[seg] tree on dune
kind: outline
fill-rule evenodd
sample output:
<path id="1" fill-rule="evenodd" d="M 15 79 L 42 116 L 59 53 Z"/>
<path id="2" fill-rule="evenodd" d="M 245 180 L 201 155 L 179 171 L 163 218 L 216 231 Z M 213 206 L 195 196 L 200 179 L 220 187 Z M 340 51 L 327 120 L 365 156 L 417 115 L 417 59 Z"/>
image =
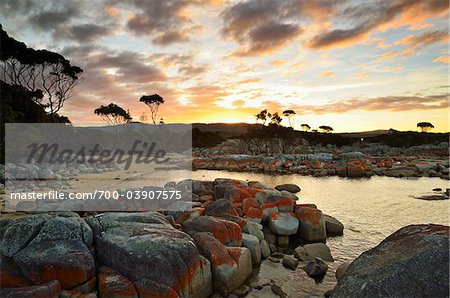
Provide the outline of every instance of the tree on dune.
<path id="1" fill-rule="evenodd" d="M 155 94 L 151 95 L 145 95 L 141 97 L 139 101 L 144 103 L 150 108 L 152 121 L 153 121 L 153 124 L 156 124 L 157 117 L 159 106 L 164 103 L 164 99 L 159 95 L 158 94 Z"/>
<path id="2" fill-rule="evenodd" d="M 329 133 L 333 131 L 333 128 L 329 126 L 320 126 L 319 128 L 322 132 Z"/>
<path id="3" fill-rule="evenodd" d="M 434 126 L 429 122 L 419 122 L 418 124 L 417 122 L 417 127 L 421 129 L 421 132 L 425 133 L 434 128 Z"/>
<path id="4" fill-rule="evenodd" d="M 283 114 L 288 120 L 290 128 L 291 127 L 292 127 L 291 121 L 291 117 L 292 117 L 296 114 L 295 111 L 291 110 L 285 110 L 284 112 L 283 110 Z"/>
<path id="5" fill-rule="evenodd" d="M 277 126 L 281 126 L 281 123 L 282 119 L 279 115 L 278 112 L 273 113 L 270 119 L 270 124 L 268 125 Z"/>
<path id="6" fill-rule="evenodd" d="M 301 124 L 302 129 L 306 132 L 310 130 L 312 128 L 307 124 Z"/>
<path id="7" fill-rule="evenodd" d="M 103 105 L 96 109 L 94 111 L 95 114 L 101 117 L 103 121 L 110 125 L 116 125 L 120 124 L 129 123 L 132 119 L 132 118 L 129 113 L 119 106 L 113 103 L 108 104 L 110 105 L 105 106 Z"/>

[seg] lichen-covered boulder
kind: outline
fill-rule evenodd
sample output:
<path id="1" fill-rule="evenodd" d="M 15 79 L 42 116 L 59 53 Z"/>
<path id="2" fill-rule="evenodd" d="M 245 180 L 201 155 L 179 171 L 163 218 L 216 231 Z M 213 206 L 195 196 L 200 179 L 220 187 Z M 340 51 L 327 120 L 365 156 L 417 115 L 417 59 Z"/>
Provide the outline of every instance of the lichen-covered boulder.
<path id="1" fill-rule="evenodd" d="M 189 221 L 183 222 L 183 230 L 191 235 L 196 232 L 207 232 L 212 233 L 214 237 L 220 241 L 225 245 L 230 246 L 241 246 L 242 240 L 242 232 L 240 227 L 237 223 L 222 219 L 214 217 L 208 216 L 202 216 Z"/>
<path id="2" fill-rule="evenodd" d="M 258 266 L 261 262 L 261 252 L 260 241 L 256 236 L 244 233 L 243 232 L 243 237 L 242 246 L 248 248 L 250 252 L 253 266 Z"/>
<path id="3" fill-rule="evenodd" d="M 184 232 L 174 229 L 165 216 L 156 212 L 143 212 L 141 213 L 105 213 L 97 217 L 89 217 L 88 221 L 94 230 L 97 260 L 100 266 L 107 266 L 122 275 L 135 284 L 135 289 L 140 297 L 168 296 L 201 297 L 210 295 L 212 282 L 209 262 L 205 259 L 201 258 L 192 238 Z"/>
<path id="4" fill-rule="evenodd" d="M 12 258 L 14 264 L 18 266 L 24 276 L 35 284 L 39 284 L 57 280 L 62 289 L 70 289 L 91 279 L 95 274 L 95 266 L 93 254 L 93 240 L 92 231 L 85 221 L 75 213 L 67 212 L 33 215 L 19 218 L 8 223 L 4 227 L 4 234 L 0 244 L 1 253 L 6 256 Z"/>
<path id="5" fill-rule="evenodd" d="M 294 213 L 284 212 L 271 212 L 268 217 L 269 217 L 269 227 L 274 234 L 279 235 L 291 235 L 296 234 L 299 227 L 299 222 Z"/>
<path id="6" fill-rule="evenodd" d="M 449 226 L 435 225 L 429 225 L 412 225 L 402 228 L 385 239 L 378 246 L 365 252 L 352 262 L 336 285 L 332 297 L 444 297 L 449 297 Z"/>
<path id="7" fill-rule="evenodd" d="M 325 240 L 327 235 L 326 232 L 325 221 L 322 215 L 321 211 L 315 208 L 305 207 L 299 207 L 301 208 L 296 208 L 295 212 L 299 222 L 298 235 L 305 240 L 312 242 L 321 241 Z"/>
<path id="8" fill-rule="evenodd" d="M 249 249 L 242 247 L 226 247 L 218 240 L 208 233 L 196 233 L 192 236 L 201 254 L 208 259 L 211 264 L 213 279 L 213 288 L 224 296 L 226 296 L 234 290 L 240 287 L 251 274 L 252 272 L 252 260 Z"/>

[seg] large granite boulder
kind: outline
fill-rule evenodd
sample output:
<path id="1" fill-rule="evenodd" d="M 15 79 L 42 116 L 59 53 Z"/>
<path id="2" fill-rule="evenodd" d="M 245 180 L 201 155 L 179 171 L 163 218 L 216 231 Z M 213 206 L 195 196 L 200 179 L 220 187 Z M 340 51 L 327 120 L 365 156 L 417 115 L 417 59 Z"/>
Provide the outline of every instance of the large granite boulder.
<path id="1" fill-rule="evenodd" d="M 297 207 L 295 211 L 297 217 L 299 222 L 298 235 L 305 240 L 310 242 L 314 242 L 321 241 L 325 240 L 327 235 L 326 230 L 325 221 L 320 210 L 315 208 L 307 207 Z"/>
<path id="2" fill-rule="evenodd" d="M 241 227 L 237 223 L 230 221 L 214 217 L 208 216 L 203 216 L 184 222 L 183 225 L 183 230 L 191 235 L 197 232 L 207 232 L 212 233 L 213 236 L 220 241 L 225 245 L 230 246 L 241 246 L 242 240 L 242 234 Z"/>
<path id="3" fill-rule="evenodd" d="M 394 233 L 381 242 L 378 246 L 365 252 L 352 262 L 341 279 L 337 283 L 332 297 L 449 297 L 449 227 L 438 225 L 411 225 L 403 228 Z"/>
<path id="4" fill-rule="evenodd" d="M 243 237 L 242 246 L 248 248 L 250 252 L 253 266 L 258 266 L 261 262 L 261 252 L 260 241 L 256 236 L 244 233 L 243 232 Z"/>
<path id="5" fill-rule="evenodd" d="M 344 235 L 343 234 L 344 227 L 342 223 L 340 221 L 333 217 L 329 215 L 323 214 L 323 217 L 325 221 L 326 231 L 326 233 L 327 237 L 340 236 Z"/>
<path id="6" fill-rule="evenodd" d="M 202 297 L 210 295 L 212 291 L 212 280 L 210 262 L 201 257 L 191 237 L 185 233 L 175 229 L 162 214 L 155 212 L 144 212 L 142 213 L 106 213 L 96 217 L 89 217 L 88 221 L 94 231 L 97 260 L 100 266 L 106 266 L 133 282 L 139 297 L 169 296 Z"/>
<path id="7" fill-rule="evenodd" d="M 211 264 L 213 280 L 213 288 L 224 296 L 226 296 L 234 290 L 240 287 L 251 274 L 252 272 L 252 260 L 250 252 L 247 248 L 241 247 L 226 247 L 209 233 L 196 233 L 192 236 L 202 256 L 209 260 Z"/>
<path id="8" fill-rule="evenodd" d="M 238 216 L 238 214 L 236 210 L 232 205 L 230 200 L 224 199 L 220 199 L 213 202 L 207 206 L 205 211 L 205 215 L 219 217 L 221 217 L 228 214 Z"/>
<path id="9" fill-rule="evenodd" d="M 272 232 L 277 235 L 291 235 L 296 234 L 299 227 L 299 222 L 294 213 L 284 212 L 271 212 L 268 217 L 269 217 L 269 227 Z"/>
<path id="10" fill-rule="evenodd" d="M 57 280 L 62 289 L 70 289 L 91 279 L 95 274 L 95 266 L 93 254 L 93 236 L 91 228 L 76 213 L 66 212 L 25 216 L 9 222 L 3 226 L 3 236 L 0 243 L 0 251 L 4 258 L 9 257 L 20 270 L 24 276 L 35 284 L 42 284 Z"/>

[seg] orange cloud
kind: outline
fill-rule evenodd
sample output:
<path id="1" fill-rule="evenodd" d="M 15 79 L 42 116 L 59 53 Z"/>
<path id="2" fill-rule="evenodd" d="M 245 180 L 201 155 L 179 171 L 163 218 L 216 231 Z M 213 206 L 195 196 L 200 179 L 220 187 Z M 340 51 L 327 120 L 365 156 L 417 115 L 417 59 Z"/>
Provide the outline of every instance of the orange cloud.
<path id="1" fill-rule="evenodd" d="M 446 55 L 448 56 L 442 56 L 438 57 L 433 60 L 433 63 L 441 62 L 447 64 L 449 64 L 450 62 L 450 56 Z"/>
<path id="2" fill-rule="evenodd" d="M 322 77 L 334 77 L 335 75 L 336 74 L 332 71 L 327 71 L 323 72 L 319 75 Z"/>

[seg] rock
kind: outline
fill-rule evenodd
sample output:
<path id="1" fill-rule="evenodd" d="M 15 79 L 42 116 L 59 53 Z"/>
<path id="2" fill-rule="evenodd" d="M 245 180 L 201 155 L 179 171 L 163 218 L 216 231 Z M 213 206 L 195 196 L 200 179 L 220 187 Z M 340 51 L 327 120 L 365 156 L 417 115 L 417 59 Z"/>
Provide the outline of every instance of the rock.
<path id="1" fill-rule="evenodd" d="M 295 184 L 283 184 L 275 186 L 275 189 L 279 191 L 284 191 L 284 190 L 294 194 L 299 192 L 301 191 L 300 187 Z"/>
<path id="2" fill-rule="evenodd" d="M 286 293 L 281 289 L 281 287 L 275 284 L 272 284 L 271 287 L 272 292 L 276 294 L 277 295 L 282 298 L 286 298 L 288 297 Z"/>
<path id="3" fill-rule="evenodd" d="M 10 257 L 28 279 L 37 284 L 58 280 L 62 289 L 70 289 L 87 281 L 95 276 L 95 268 L 94 259 L 91 252 L 93 248 L 92 237 L 92 229 L 76 213 L 62 212 L 51 215 L 33 215 L 20 218 L 6 224 L 4 237 L 0 244 L 2 253 Z"/>
<path id="4" fill-rule="evenodd" d="M 269 256 L 268 259 L 269 260 L 272 262 L 277 263 L 278 263 L 282 260 L 279 258 L 277 258 L 273 256 Z"/>
<path id="5" fill-rule="evenodd" d="M 378 246 L 365 252 L 352 262 L 343 277 L 338 282 L 334 290 L 333 297 L 344 297 L 357 296 L 361 297 L 378 296 L 403 297 L 449 297 L 449 226 L 430 225 L 410 225 L 402 228 L 385 239 Z"/>
<path id="6" fill-rule="evenodd" d="M 277 212 L 279 211 L 277 205 L 274 203 L 266 203 L 261 205 L 261 209 L 263 212 L 263 221 L 268 221 L 269 219 L 269 214 L 273 212 Z"/>
<path id="7" fill-rule="evenodd" d="M 285 268 L 286 268 L 294 270 L 297 268 L 299 261 L 299 260 L 291 256 L 287 255 L 283 257 L 282 263 Z"/>
<path id="8" fill-rule="evenodd" d="M 331 254 L 330 250 L 326 244 L 322 243 L 314 243 L 310 244 L 307 244 L 302 247 L 306 251 L 308 259 L 309 260 L 313 259 L 317 257 L 328 262 L 333 262 L 334 260 Z"/>
<path id="9" fill-rule="evenodd" d="M 311 242 L 321 241 L 325 240 L 327 235 L 326 230 L 325 221 L 320 210 L 314 208 L 306 207 L 302 207 L 300 208 L 296 208 L 295 212 L 299 222 L 298 235 L 305 240 Z"/>
<path id="10" fill-rule="evenodd" d="M 248 221 L 246 225 L 242 228 L 242 231 L 248 234 L 256 236 L 259 240 L 260 241 L 264 240 L 264 234 L 262 230 L 262 225 L 249 221 Z"/>
<path id="11" fill-rule="evenodd" d="M 249 221 L 251 221 L 259 224 L 262 222 L 263 218 L 263 211 L 259 208 L 250 207 L 247 211 L 246 214 L 245 218 Z"/>
<path id="12" fill-rule="evenodd" d="M 190 235 L 195 232 L 209 232 L 213 234 L 215 238 L 221 241 L 224 245 L 237 247 L 241 246 L 242 240 L 242 233 L 241 229 L 239 225 L 233 222 L 209 216 L 201 216 L 183 223 L 183 230 L 190 234 Z"/>
<path id="13" fill-rule="evenodd" d="M 39 297 L 54 298 L 58 298 L 61 290 L 60 284 L 57 280 L 53 280 L 42 284 L 26 287 L 12 288 L 0 288 L 0 297 L 4 298 L 27 297 Z"/>
<path id="14" fill-rule="evenodd" d="M 192 183 L 192 192 L 197 195 L 200 196 L 209 195 L 213 195 L 214 191 L 214 188 L 213 181 L 207 181 L 193 180 Z"/>
<path id="15" fill-rule="evenodd" d="M 332 262 L 334 261 L 330 251 L 326 244 L 320 243 L 315 243 L 311 244 L 307 244 L 303 246 L 298 246 L 294 251 L 294 255 L 298 260 L 303 261 L 311 261 L 318 257 L 326 261 Z"/>
<path id="16" fill-rule="evenodd" d="M 217 217 L 221 217 L 224 215 L 228 214 L 232 215 L 237 216 L 239 215 L 229 200 L 225 199 L 222 199 L 215 201 L 208 205 L 205 211 L 205 215 Z"/>
<path id="17" fill-rule="evenodd" d="M 276 244 L 277 242 L 277 238 L 276 236 L 271 230 L 268 226 L 263 226 L 263 231 L 265 239 L 267 240 L 269 244 Z"/>
<path id="18" fill-rule="evenodd" d="M 327 237 L 339 236 L 343 235 L 343 231 L 344 227 L 342 223 L 335 218 L 331 216 L 324 214 L 323 213 L 323 217 L 325 221 L 326 233 Z"/>
<path id="19" fill-rule="evenodd" d="M 247 296 L 250 291 L 250 287 L 244 284 L 240 287 L 232 292 L 232 294 L 236 295 L 238 297 L 243 297 Z"/>
<path id="20" fill-rule="evenodd" d="M 338 281 L 342 279 L 344 275 L 351 263 L 351 261 L 346 261 L 338 266 L 335 273 L 335 276 Z"/>
<path id="21" fill-rule="evenodd" d="M 241 286 L 244 282 L 252 273 L 252 260 L 250 252 L 247 248 L 230 247 L 226 247 L 218 240 L 209 234 L 207 233 L 195 233 L 193 238 L 201 254 L 210 261 L 212 270 L 213 279 L 213 288 L 226 296 L 231 292 Z"/>
<path id="22" fill-rule="evenodd" d="M 108 267 L 100 267 L 98 275 L 98 290 L 100 297 L 122 297 L 137 298 L 138 296 L 133 283 L 125 277 L 116 272 Z"/>
<path id="23" fill-rule="evenodd" d="M 261 255 L 263 259 L 264 257 L 264 259 L 268 257 L 269 256 L 271 251 L 270 250 L 268 242 L 265 240 L 261 240 L 260 244 L 261 250 Z"/>
<path id="24" fill-rule="evenodd" d="M 272 232 L 277 235 L 291 235 L 296 234 L 299 227 L 299 221 L 293 213 L 270 212 L 269 217 L 269 226 Z"/>
<path id="25" fill-rule="evenodd" d="M 442 188 L 433 188 L 432 191 L 439 192 L 443 191 L 442 190 Z"/>
<path id="26" fill-rule="evenodd" d="M 248 248 L 250 252 L 253 266 L 258 266 L 261 262 L 261 253 L 260 242 L 258 238 L 256 236 L 244 233 L 243 235 L 242 233 L 242 246 Z"/>
<path id="27" fill-rule="evenodd" d="M 279 246 L 285 248 L 289 246 L 289 236 L 285 235 L 281 235 L 277 236 L 277 242 Z"/>
<path id="28" fill-rule="evenodd" d="M 212 292 L 212 281 L 211 266 L 208 260 L 201 257 L 193 239 L 188 235 L 174 228 L 164 216 L 157 212 L 122 213 L 116 212 L 112 213 L 105 213 L 97 217 L 91 217 L 87 219 L 94 231 L 95 237 L 97 261 L 100 266 L 107 266 L 134 283 L 138 296 L 182 296 L 186 297 L 207 296 Z"/>
<path id="29" fill-rule="evenodd" d="M 347 177 L 354 178 L 361 178 L 365 176 L 364 170 L 362 167 L 358 166 L 348 165 L 346 169 L 346 171 Z"/>
<path id="30" fill-rule="evenodd" d="M 315 258 L 315 260 L 308 263 L 304 269 L 305 271 L 308 275 L 309 276 L 314 279 L 316 283 L 318 283 L 322 282 L 322 281 L 325 276 L 328 269 L 328 265 L 321 259 L 319 258 Z"/>
<path id="31" fill-rule="evenodd" d="M 12 259 L 4 255 L 0 255 L 0 288 L 8 288 L 27 287 L 35 285 L 22 274 L 20 267 L 16 265 Z"/>

